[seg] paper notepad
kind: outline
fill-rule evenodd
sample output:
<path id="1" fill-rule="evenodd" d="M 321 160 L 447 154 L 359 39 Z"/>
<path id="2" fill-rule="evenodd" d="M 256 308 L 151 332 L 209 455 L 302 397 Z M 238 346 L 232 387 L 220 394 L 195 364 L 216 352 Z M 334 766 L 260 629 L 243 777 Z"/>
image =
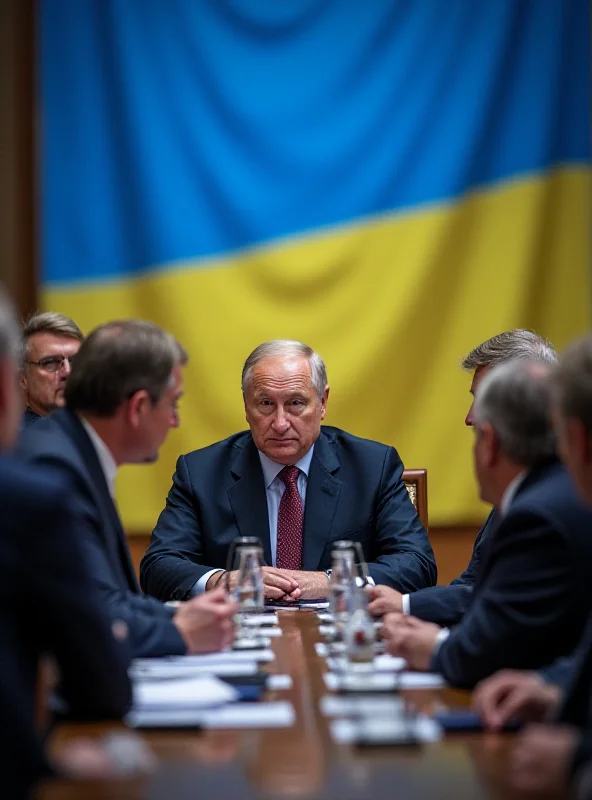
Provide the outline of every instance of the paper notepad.
<path id="1" fill-rule="evenodd" d="M 402 658 L 392 656 L 387 654 L 383 654 L 375 657 L 372 663 L 372 672 L 398 672 L 404 669 L 407 665 L 406 661 Z M 331 670 L 338 671 L 345 661 L 332 657 L 327 660 L 328 665 Z"/>
<path id="2" fill-rule="evenodd" d="M 214 664 L 186 664 L 182 662 L 171 662 L 161 659 L 141 659 L 142 663 L 132 662 L 128 672 L 129 676 L 132 681 L 168 680 L 197 677 L 205 675 L 226 676 L 250 676 L 258 672 L 258 664 L 254 661 L 226 662 Z"/>
<path id="3" fill-rule="evenodd" d="M 406 672 L 393 673 L 377 672 L 366 675 L 362 674 L 340 675 L 331 672 L 324 675 L 325 686 L 330 690 L 336 691 L 340 690 L 351 691 L 391 691 L 403 689 L 432 689 L 445 687 L 446 683 L 440 674 L 432 673 Z"/>
<path id="4" fill-rule="evenodd" d="M 295 714 L 292 704 L 286 701 L 267 703 L 235 703 L 209 711 L 190 709 L 166 710 L 143 710 L 129 712 L 124 721 L 132 727 L 145 728 L 207 728 L 211 729 L 254 728 L 273 728 L 288 727 L 294 724 Z"/>
<path id="5" fill-rule="evenodd" d="M 275 657 L 273 651 L 268 648 L 262 648 L 254 650 L 226 650 L 215 653 L 200 655 L 194 655 L 173 657 L 165 659 L 170 663 L 181 661 L 186 664 L 207 665 L 226 663 L 238 663 L 242 661 L 269 662 L 273 661 Z"/>
<path id="6" fill-rule="evenodd" d="M 133 709 L 137 711 L 146 710 L 164 711 L 188 709 L 204 709 L 210 707 L 217 706 L 237 700 L 239 695 L 236 689 L 212 676 L 169 680 L 142 681 L 134 683 L 132 689 Z"/>

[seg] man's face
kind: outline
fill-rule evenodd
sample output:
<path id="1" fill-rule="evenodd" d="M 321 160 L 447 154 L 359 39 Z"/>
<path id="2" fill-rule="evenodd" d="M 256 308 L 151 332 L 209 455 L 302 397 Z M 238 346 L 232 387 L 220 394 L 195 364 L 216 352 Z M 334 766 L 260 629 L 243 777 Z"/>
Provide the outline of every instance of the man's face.
<path id="1" fill-rule="evenodd" d="M 555 403 L 552 413 L 554 428 L 557 435 L 558 452 L 568 470 L 580 497 L 587 504 L 592 506 L 592 446 L 584 425 L 579 419 L 565 417 Z"/>
<path id="2" fill-rule="evenodd" d="M 20 384 L 25 396 L 25 402 L 34 411 L 43 416 L 50 414 L 56 407 L 64 406 L 64 389 L 67 378 L 72 368 L 68 359 L 75 356 L 82 344 L 76 339 L 51 333 L 39 333 L 31 336 L 28 341 L 27 362 L 42 362 L 40 363 L 26 363 L 20 378 Z M 58 362 L 63 357 L 61 366 Z"/>
<path id="3" fill-rule="evenodd" d="M 329 388 L 319 397 L 311 381 L 310 366 L 307 357 L 290 356 L 265 358 L 253 368 L 244 398 L 246 417 L 257 448 L 275 462 L 285 465 L 293 465 L 305 455 L 319 436 L 321 422 L 325 415 Z"/>
<path id="4" fill-rule="evenodd" d="M 490 367 L 484 367 L 476 368 L 471 384 L 470 391 L 473 396 L 473 400 L 465 419 L 465 425 L 469 426 L 473 426 L 473 410 L 475 393 L 480 383 L 488 372 L 490 371 Z"/>
<path id="5" fill-rule="evenodd" d="M 159 450 L 165 440 L 170 429 L 179 427 L 180 423 L 178 408 L 178 404 L 184 390 L 183 371 L 182 366 L 176 366 L 172 371 L 170 384 L 158 402 L 154 405 L 148 398 L 141 410 L 138 431 L 139 443 L 134 463 L 154 463 L 158 458 Z"/>

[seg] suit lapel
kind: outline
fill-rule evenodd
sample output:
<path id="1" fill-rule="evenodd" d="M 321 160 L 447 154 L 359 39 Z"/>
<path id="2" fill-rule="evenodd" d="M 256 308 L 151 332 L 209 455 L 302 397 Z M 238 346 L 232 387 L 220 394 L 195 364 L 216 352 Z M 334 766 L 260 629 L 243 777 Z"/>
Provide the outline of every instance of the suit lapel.
<path id="1" fill-rule="evenodd" d="M 262 469 L 257 449 L 251 437 L 249 437 L 239 451 L 231 468 L 231 472 L 237 480 L 228 490 L 228 496 L 240 535 L 257 537 L 262 543 L 265 565 L 272 566 L 272 560 L 267 502 Z"/>
<path id="2" fill-rule="evenodd" d="M 93 444 L 77 416 L 69 411 L 65 410 L 55 413 L 56 419 L 65 430 L 73 441 L 79 453 L 91 480 L 92 487 L 96 490 L 96 494 L 102 515 L 107 518 L 115 535 L 115 541 L 117 564 L 123 571 L 128 588 L 135 592 L 139 593 L 140 589 L 132 563 L 124 530 L 112 497 L 102 468 Z"/>
<path id="3" fill-rule="evenodd" d="M 331 441 L 322 430 L 315 444 L 307 483 L 303 539 L 303 570 L 317 570 L 324 549 L 327 543 L 338 502 L 342 484 L 334 475 L 341 467 L 334 452 Z"/>

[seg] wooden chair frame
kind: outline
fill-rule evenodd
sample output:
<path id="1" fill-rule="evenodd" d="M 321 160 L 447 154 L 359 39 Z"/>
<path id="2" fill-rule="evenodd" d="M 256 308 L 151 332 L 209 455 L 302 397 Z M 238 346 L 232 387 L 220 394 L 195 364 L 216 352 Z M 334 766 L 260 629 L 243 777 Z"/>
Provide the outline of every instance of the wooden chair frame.
<path id="1" fill-rule="evenodd" d="M 405 469 L 403 473 L 403 480 L 405 484 L 411 500 L 416 509 L 421 522 L 425 529 L 428 530 L 428 508 L 427 485 L 427 469 Z"/>

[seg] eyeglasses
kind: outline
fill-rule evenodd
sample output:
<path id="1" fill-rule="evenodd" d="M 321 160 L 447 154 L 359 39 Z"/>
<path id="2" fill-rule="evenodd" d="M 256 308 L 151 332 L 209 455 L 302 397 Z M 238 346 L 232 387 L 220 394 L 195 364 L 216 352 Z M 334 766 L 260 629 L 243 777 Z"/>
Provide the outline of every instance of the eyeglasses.
<path id="1" fill-rule="evenodd" d="M 63 366 L 66 359 L 71 367 L 75 356 L 49 356 L 36 361 L 29 360 L 25 363 L 38 366 L 45 371 L 53 373 L 57 373 Z"/>

